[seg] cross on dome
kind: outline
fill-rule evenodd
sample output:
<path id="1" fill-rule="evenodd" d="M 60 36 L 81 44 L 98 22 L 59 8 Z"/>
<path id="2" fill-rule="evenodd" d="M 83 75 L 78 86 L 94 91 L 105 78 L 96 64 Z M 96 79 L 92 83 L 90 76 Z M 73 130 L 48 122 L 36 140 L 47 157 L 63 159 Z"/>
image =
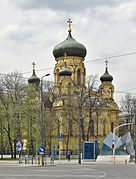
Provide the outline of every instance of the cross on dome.
<path id="1" fill-rule="evenodd" d="M 106 68 L 108 68 L 108 60 L 105 61 L 106 65 Z"/>
<path id="2" fill-rule="evenodd" d="M 33 70 L 35 70 L 35 64 L 36 66 L 35 62 L 32 63 L 33 67 Z"/>
<path id="3" fill-rule="evenodd" d="M 71 30 L 71 26 L 72 22 L 70 18 L 67 22 L 69 27 L 68 32 L 69 32 L 73 31 Z"/>

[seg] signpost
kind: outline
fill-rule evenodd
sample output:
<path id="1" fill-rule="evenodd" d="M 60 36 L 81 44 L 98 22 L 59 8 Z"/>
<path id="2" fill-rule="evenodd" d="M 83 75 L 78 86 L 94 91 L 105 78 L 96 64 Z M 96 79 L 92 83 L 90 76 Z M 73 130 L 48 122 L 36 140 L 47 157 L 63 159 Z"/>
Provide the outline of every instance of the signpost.
<path id="1" fill-rule="evenodd" d="M 42 146 L 39 147 L 39 152 L 41 155 L 44 154 L 44 147 Z"/>
<path id="2" fill-rule="evenodd" d="M 22 150 L 22 146 L 21 141 L 19 141 L 16 143 L 16 147 L 17 151 L 21 151 Z"/>
<path id="3" fill-rule="evenodd" d="M 40 166 L 43 166 L 44 164 L 44 151 L 45 151 L 43 146 L 40 146 L 39 148 L 39 152 L 41 155 L 40 162 Z"/>
<path id="4" fill-rule="evenodd" d="M 55 155 L 55 146 L 53 144 L 51 152 L 51 160 L 53 163 L 54 165 Z"/>
<path id="5" fill-rule="evenodd" d="M 59 162 L 60 164 L 61 153 L 60 148 L 61 150 L 60 145 L 61 147 L 60 143 L 62 140 L 62 133 L 60 131 L 58 134 L 59 146 Z"/>
<path id="6" fill-rule="evenodd" d="M 19 153 L 19 165 L 21 162 L 20 160 L 21 156 L 22 145 L 21 141 L 18 141 L 16 144 L 16 149 Z"/>
<path id="7" fill-rule="evenodd" d="M 62 133 L 60 131 L 58 134 L 58 140 L 61 141 L 62 139 Z"/>

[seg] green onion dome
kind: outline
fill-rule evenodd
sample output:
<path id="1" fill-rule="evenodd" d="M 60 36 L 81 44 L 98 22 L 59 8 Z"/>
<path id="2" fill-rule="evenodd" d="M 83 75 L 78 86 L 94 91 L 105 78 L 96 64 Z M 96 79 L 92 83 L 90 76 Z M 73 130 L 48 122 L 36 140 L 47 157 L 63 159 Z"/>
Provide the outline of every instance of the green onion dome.
<path id="1" fill-rule="evenodd" d="M 108 81 L 112 82 L 113 78 L 108 72 L 108 68 L 106 67 L 105 73 L 100 77 L 101 82 Z"/>
<path id="2" fill-rule="evenodd" d="M 29 79 L 28 77 L 28 81 L 29 85 L 30 83 L 34 84 L 38 84 L 39 86 L 40 80 L 36 75 L 35 72 L 35 63 L 33 61 L 33 72 L 31 77 Z"/>
<path id="3" fill-rule="evenodd" d="M 71 76 L 72 75 L 72 71 L 68 68 L 67 67 L 65 63 L 65 67 L 64 65 L 60 70 L 58 74 L 60 75 L 58 76 Z"/>
<path id="4" fill-rule="evenodd" d="M 68 36 L 65 40 L 54 47 L 53 52 L 54 57 L 57 58 L 63 56 L 65 55 L 63 54 L 67 54 L 67 56 L 75 56 L 84 58 L 86 55 L 87 51 L 85 47 L 85 46 L 78 42 L 74 39 L 73 38 L 71 34 L 71 32 L 70 30 Z"/>
<path id="5" fill-rule="evenodd" d="M 31 74 L 33 75 L 29 78 L 28 79 L 28 83 L 38 83 L 39 85 L 40 81 L 40 80 L 35 74 Z"/>

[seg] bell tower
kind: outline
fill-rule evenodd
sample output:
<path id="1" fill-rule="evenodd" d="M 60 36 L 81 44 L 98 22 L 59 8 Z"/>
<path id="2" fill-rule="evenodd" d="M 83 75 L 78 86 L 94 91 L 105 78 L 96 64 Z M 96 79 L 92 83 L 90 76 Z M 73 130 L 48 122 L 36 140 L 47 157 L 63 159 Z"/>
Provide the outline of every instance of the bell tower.
<path id="1" fill-rule="evenodd" d="M 70 18 L 67 22 L 68 24 L 68 37 L 63 41 L 54 47 L 53 52 L 53 54 L 57 63 L 56 64 L 54 70 L 54 81 L 56 86 L 57 86 L 60 78 L 59 73 L 59 72 L 64 65 L 65 67 L 65 63 L 68 69 L 69 68 L 70 69 L 72 73 L 71 78 L 75 85 L 76 85 L 79 87 L 85 87 L 85 80 L 86 72 L 84 64 L 84 59 L 86 55 L 87 52 L 85 46 L 78 42 L 73 38 L 71 33 L 72 31 L 72 30 L 71 26 L 72 22 Z"/>
<path id="2" fill-rule="evenodd" d="M 109 74 L 108 69 L 108 64 L 107 66 L 108 62 L 106 59 L 105 63 L 106 63 L 105 73 L 100 77 L 101 83 L 100 87 L 99 88 L 100 93 L 102 97 L 102 98 L 107 99 L 113 99 L 114 90 L 114 86 L 112 84 L 113 77 Z"/>

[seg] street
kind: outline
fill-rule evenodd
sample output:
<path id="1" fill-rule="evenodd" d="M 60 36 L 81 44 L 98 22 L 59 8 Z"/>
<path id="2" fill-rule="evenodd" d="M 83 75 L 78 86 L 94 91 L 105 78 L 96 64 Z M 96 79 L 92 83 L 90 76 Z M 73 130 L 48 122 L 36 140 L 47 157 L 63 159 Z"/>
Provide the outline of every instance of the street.
<path id="1" fill-rule="evenodd" d="M 30 178 L 37 179 L 48 179 L 46 178 L 55 179 L 59 179 L 57 178 L 66 179 L 85 179 L 89 178 L 94 179 L 98 178 L 109 179 L 135 179 L 136 177 L 136 168 L 135 164 L 100 164 L 93 162 L 94 163 L 89 163 L 83 164 L 85 163 L 80 164 L 76 164 L 69 162 L 70 163 L 61 164 L 57 164 L 53 166 L 42 166 L 44 167 L 36 166 L 29 166 L 14 164 L 8 164 L 0 163 L 0 179 L 32 179 Z"/>

